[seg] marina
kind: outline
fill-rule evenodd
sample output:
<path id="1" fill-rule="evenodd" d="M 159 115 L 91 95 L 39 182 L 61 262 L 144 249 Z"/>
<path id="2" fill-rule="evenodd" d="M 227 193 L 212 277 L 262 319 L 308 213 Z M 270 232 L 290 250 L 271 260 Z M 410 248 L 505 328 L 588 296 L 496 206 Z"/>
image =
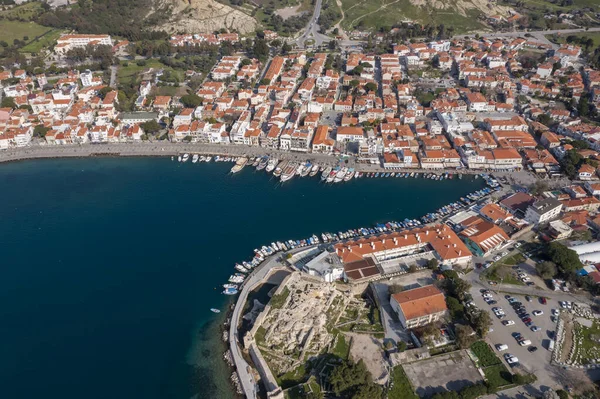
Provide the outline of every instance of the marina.
<path id="1" fill-rule="evenodd" d="M 320 176 L 320 180 L 325 183 L 336 183 L 347 182 L 353 179 L 366 178 L 422 178 L 437 181 L 457 179 L 462 179 L 464 171 L 444 172 L 437 171 L 431 172 L 414 171 L 410 172 L 362 172 L 352 167 L 345 166 L 341 161 L 335 167 L 314 163 L 309 160 L 301 162 L 272 158 L 266 155 L 257 157 L 229 156 L 205 156 L 197 154 L 182 153 L 177 156 L 178 162 L 184 163 L 191 157 L 193 163 L 224 162 L 234 162 L 234 166 L 230 169 L 232 174 L 238 173 L 247 166 L 252 167 L 257 171 L 264 171 L 268 173 L 272 173 L 274 177 L 278 177 L 282 183 L 290 180 L 295 177 L 311 177 Z M 469 174 L 478 177 L 481 175 L 469 173 Z M 486 173 L 480 176 L 488 176 Z"/>

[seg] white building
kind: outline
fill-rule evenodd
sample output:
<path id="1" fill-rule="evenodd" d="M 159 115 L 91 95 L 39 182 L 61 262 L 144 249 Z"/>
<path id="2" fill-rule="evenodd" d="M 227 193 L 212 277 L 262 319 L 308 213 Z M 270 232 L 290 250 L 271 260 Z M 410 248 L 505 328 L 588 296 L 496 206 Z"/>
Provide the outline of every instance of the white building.
<path id="1" fill-rule="evenodd" d="M 553 198 L 547 198 L 542 200 L 541 200 L 534 203 L 527 208 L 525 216 L 525 220 L 531 224 L 538 225 L 549 221 L 553 219 L 559 215 L 562 209 L 562 203 L 557 200 Z"/>
<path id="2" fill-rule="evenodd" d="M 397 314 L 401 323 L 404 328 L 414 328 L 432 323 L 441 319 L 447 313 L 447 307 L 444 295 L 438 288 L 433 285 L 428 285 L 392 295 L 390 299 L 391 307 Z"/>

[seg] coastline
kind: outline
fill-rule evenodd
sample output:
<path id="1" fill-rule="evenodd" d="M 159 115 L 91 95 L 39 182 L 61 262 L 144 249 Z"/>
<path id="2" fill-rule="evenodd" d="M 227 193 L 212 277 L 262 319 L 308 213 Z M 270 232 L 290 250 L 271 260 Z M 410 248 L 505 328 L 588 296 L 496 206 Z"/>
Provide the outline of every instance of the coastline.
<path id="1" fill-rule="evenodd" d="M 21 147 L 0 151 L 0 163 L 39 159 L 103 157 L 152 157 L 175 156 L 184 153 L 196 153 L 200 155 L 238 156 L 246 156 L 255 157 L 267 155 L 276 157 L 281 160 L 304 161 L 308 159 L 320 165 L 329 166 L 336 166 L 340 161 L 340 156 L 316 153 L 299 153 L 259 147 L 242 145 L 230 145 L 195 143 L 174 143 L 166 141 L 160 142 L 120 143 L 94 144 L 49 145 L 34 145 L 27 147 Z M 405 172 L 434 173 L 445 172 L 467 174 L 472 175 L 486 173 L 482 170 L 462 169 L 458 170 L 453 168 L 445 169 L 402 168 L 392 170 L 383 168 L 380 164 L 359 163 L 352 157 L 348 157 L 347 166 L 355 168 L 359 172 Z M 516 173 L 492 172 L 497 175 L 514 175 Z M 526 172 L 519 172 L 532 176 Z"/>

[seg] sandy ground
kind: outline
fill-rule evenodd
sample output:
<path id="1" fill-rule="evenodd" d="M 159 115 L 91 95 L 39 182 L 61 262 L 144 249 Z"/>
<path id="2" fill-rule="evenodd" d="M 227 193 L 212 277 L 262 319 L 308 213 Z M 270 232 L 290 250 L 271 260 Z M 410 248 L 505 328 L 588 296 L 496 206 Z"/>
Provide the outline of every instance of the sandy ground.
<path id="1" fill-rule="evenodd" d="M 371 373 L 375 382 L 379 384 L 385 384 L 389 378 L 389 374 L 386 365 L 387 363 L 384 358 L 384 354 L 381 345 L 381 341 L 367 334 L 347 334 L 352 337 L 352 343 L 350 352 L 352 357 L 356 362 L 361 358 L 364 362 L 367 368 Z"/>

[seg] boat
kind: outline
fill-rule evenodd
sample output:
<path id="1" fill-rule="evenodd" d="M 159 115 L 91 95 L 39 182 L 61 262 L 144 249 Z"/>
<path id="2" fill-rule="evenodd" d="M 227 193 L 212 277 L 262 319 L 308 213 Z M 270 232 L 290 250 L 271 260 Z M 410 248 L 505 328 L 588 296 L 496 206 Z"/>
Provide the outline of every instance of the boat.
<path id="1" fill-rule="evenodd" d="M 348 167 L 344 167 L 340 169 L 335 176 L 334 181 L 334 183 L 338 183 L 342 181 L 348 171 Z"/>
<path id="2" fill-rule="evenodd" d="M 284 182 L 289 180 L 294 177 L 296 173 L 298 168 L 296 164 L 294 163 L 288 163 L 288 164 L 281 174 L 281 182 Z"/>
<path id="3" fill-rule="evenodd" d="M 186 162 L 189 158 L 189 154 L 185 153 L 182 158 L 182 162 Z"/>
<path id="4" fill-rule="evenodd" d="M 353 168 L 349 168 L 346 174 L 343 179 L 344 181 L 348 181 L 352 179 L 353 178 L 355 174 L 355 170 Z"/>
<path id="5" fill-rule="evenodd" d="M 259 163 L 256 168 L 258 169 L 256 170 L 261 170 L 266 168 L 267 164 L 268 164 L 269 158 L 265 156 L 266 157 L 261 158 L 260 162 Z"/>
<path id="6" fill-rule="evenodd" d="M 229 288 L 238 289 L 238 286 L 235 284 L 223 284 L 223 288 Z"/>
<path id="7" fill-rule="evenodd" d="M 279 159 L 272 158 L 274 159 L 269 159 L 269 160 L 265 169 L 268 173 L 272 172 L 276 167 L 279 161 L 277 160 Z"/>
<path id="8" fill-rule="evenodd" d="M 305 177 L 311 172 L 312 168 L 312 164 L 308 161 L 303 165 L 303 169 L 300 174 L 301 177 Z"/>
<path id="9" fill-rule="evenodd" d="M 236 173 L 242 170 L 247 163 L 248 163 L 248 159 L 244 157 L 242 157 L 237 160 L 235 165 L 231 168 L 231 173 Z"/>
<path id="10" fill-rule="evenodd" d="M 327 167 L 322 173 L 321 177 L 321 181 L 326 181 L 330 174 L 332 170 L 332 167 Z"/>
<path id="11" fill-rule="evenodd" d="M 338 167 L 336 167 L 336 168 L 332 170 L 329 174 L 329 175 L 326 180 L 327 183 L 332 183 L 334 180 L 340 168 Z"/>
<path id="12" fill-rule="evenodd" d="M 262 158 L 258 157 L 255 159 L 254 160 L 252 164 L 253 167 L 257 167 L 261 160 L 261 159 Z"/>
<path id="13" fill-rule="evenodd" d="M 275 169 L 275 170 L 273 173 L 274 176 L 278 177 L 282 174 L 283 170 L 284 169 L 286 168 L 289 162 L 284 160 L 279 163 Z"/>
<path id="14" fill-rule="evenodd" d="M 237 264 L 236 264 L 234 268 L 240 272 L 245 273 L 246 273 L 249 271 L 241 265 Z"/>
<path id="15" fill-rule="evenodd" d="M 211 308 L 210 310 L 214 313 L 220 313 L 220 310 L 215 308 Z"/>
<path id="16" fill-rule="evenodd" d="M 304 165 L 301 164 L 297 166 L 295 173 L 296 174 L 300 176 L 303 174 L 305 169 Z"/>
<path id="17" fill-rule="evenodd" d="M 238 292 L 238 290 L 233 288 L 226 288 L 222 293 L 226 295 L 236 295 Z"/>
<path id="18" fill-rule="evenodd" d="M 192 159 L 192 163 L 197 163 L 199 158 L 199 155 L 197 154 L 193 154 Z"/>
<path id="19" fill-rule="evenodd" d="M 212 158 L 211 156 L 206 156 L 205 161 L 206 162 L 208 163 L 209 162 L 213 159 Z"/>
<path id="20" fill-rule="evenodd" d="M 315 164 L 316 165 L 313 165 L 310 171 L 309 175 L 310 177 L 314 177 L 319 171 L 320 170 L 319 166 Z"/>
<path id="21" fill-rule="evenodd" d="M 178 157 L 178 162 L 182 162 L 182 157 L 180 154 Z"/>

